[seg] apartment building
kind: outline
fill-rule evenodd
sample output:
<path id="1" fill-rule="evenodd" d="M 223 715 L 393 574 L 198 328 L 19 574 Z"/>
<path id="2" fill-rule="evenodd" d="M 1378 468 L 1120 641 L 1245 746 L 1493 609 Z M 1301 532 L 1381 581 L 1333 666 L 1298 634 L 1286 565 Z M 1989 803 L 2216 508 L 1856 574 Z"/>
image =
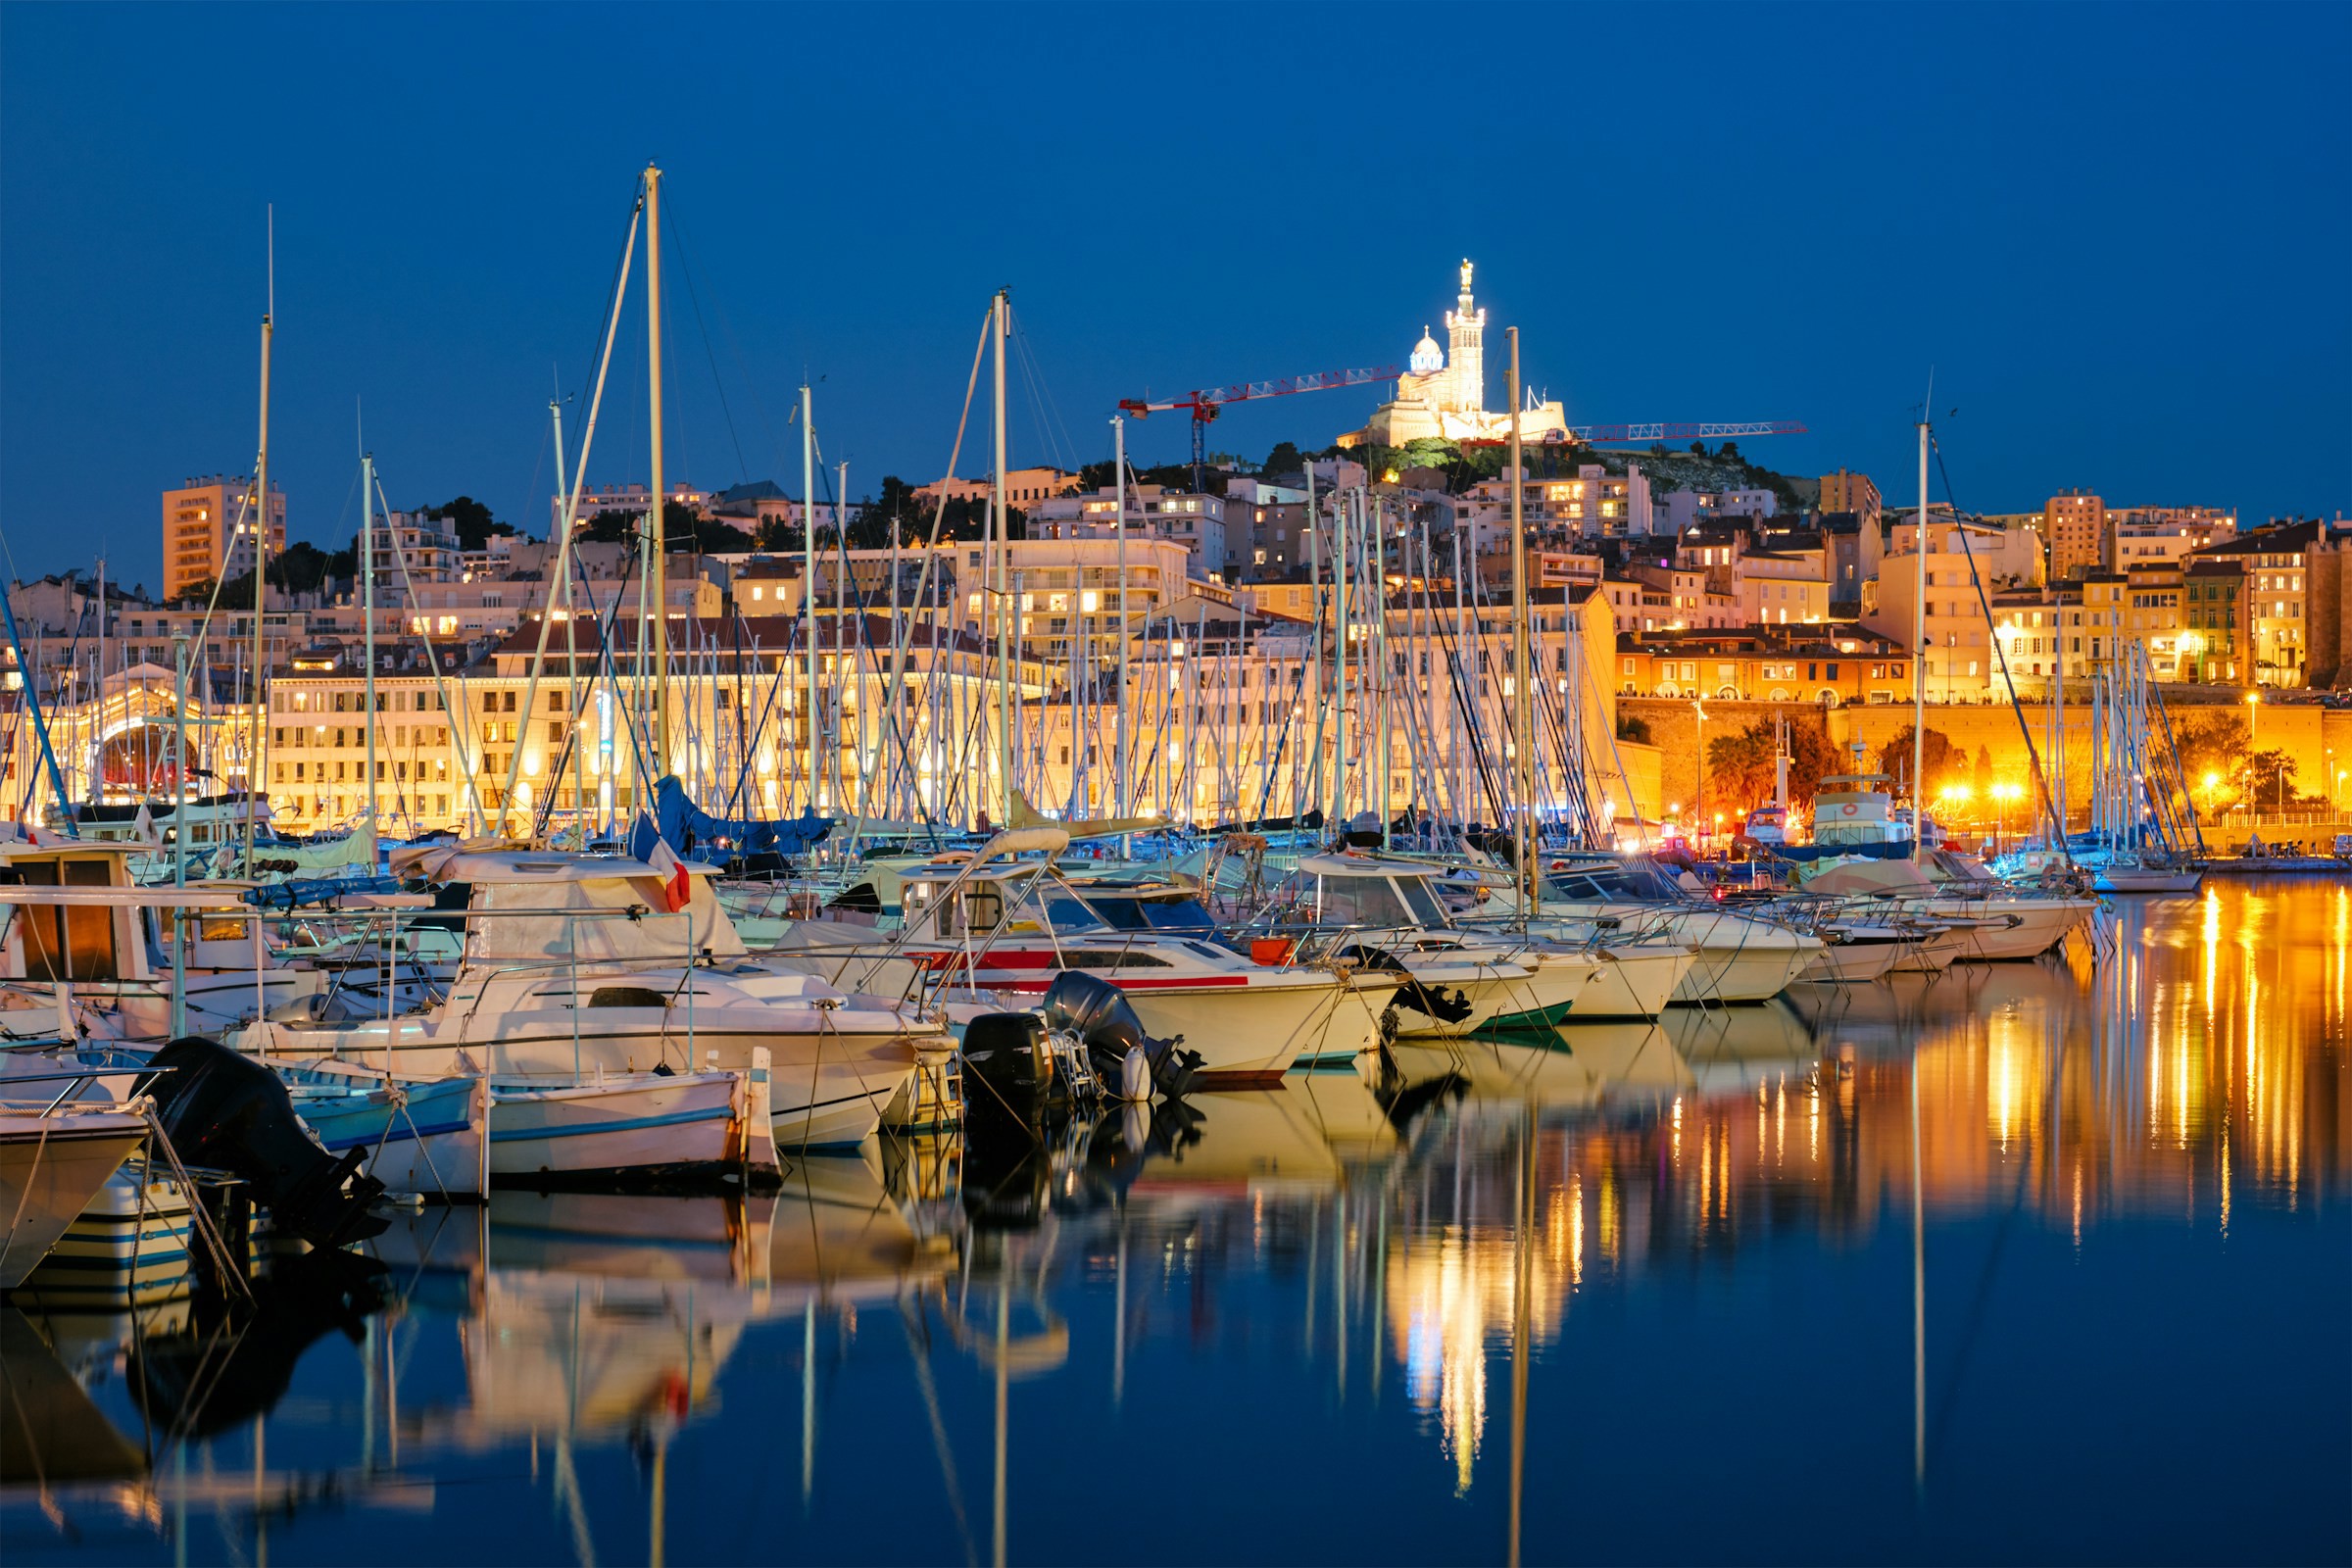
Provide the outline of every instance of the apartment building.
<path id="1" fill-rule="evenodd" d="M 1825 634 L 1825 628 L 1758 627 L 1732 632 L 1699 631 L 1620 637 L 1616 656 L 1618 693 L 1673 699 L 1805 702 L 1831 707 L 1852 705 L 1882 706 L 1912 701 L 1911 660 L 1896 642 L 1864 634 Z"/>
<path id="2" fill-rule="evenodd" d="M 2178 566 L 2186 556 L 2236 535 L 2236 514 L 2225 509 L 2194 507 L 2165 508 L 2145 507 L 2108 509 L 2105 567 L 2124 572 L 2140 565 L 2163 564 Z"/>
<path id="3" fill-rule="evenodd" d="M 206 582 L 244 575 L 253 569 L 253 541 L 260 531 L 253 498 L 256 481 L 250 476 L 215 475 L 184 480 L 182 485 L 162 491 L 161 508 L 164 571 L 163 596 L 168 602 Z M 282 489 L 273 484 L 270 495 L 268 547 L 272 556 L 286 548 L 286 502 Z"/>
<path id="4" fill-rule="evenodd" d="M 1176 492 L 1152 483 L 1126 487 L 1124 531 L 1130 542 L 1140 539 L 1174 540 L 1185 547 L 1195 577 L 1222 580 L 1228 557 L 1225 497 Z M 1116 487 L 1105 487 L 1084 495 L 1065 495 L 1042 501 L 1029 515 L 1027 533 L 1030 540 L 1115 538 L 1120 526 L 1120 506 Z"/>
<path id="5" fill-rule="evenodd" d="M 1878 486 L 1867 476 L 1840 468 L 1835 473 L 1819 477 L 1818 510 L 1824 514 L 1852 514 L 1862 527 L 1877 527 L 1884 511 L 1884 501 Z"/>
<path id="6" fill-rule="evenodd" d="M 2279 687 L 2303 687 L 2310 644 L 2307 614 L 2308 554 L 2327 542 L 2327 525 L 2317 519 L 2258 529 L 2194 551 L 2184 558 L 2182 652 L 2192 661 L 2202 679 Z"/>
<path id="7" fill-rule="evenodd" d="M 2099 495 L 2074 489 L 2046 500 L 2042 514 L 2043 533 L 2049 551 L 2049 576 L 2061 580 L 2100 568 L 2108 563 L 2106 510 Z"/>

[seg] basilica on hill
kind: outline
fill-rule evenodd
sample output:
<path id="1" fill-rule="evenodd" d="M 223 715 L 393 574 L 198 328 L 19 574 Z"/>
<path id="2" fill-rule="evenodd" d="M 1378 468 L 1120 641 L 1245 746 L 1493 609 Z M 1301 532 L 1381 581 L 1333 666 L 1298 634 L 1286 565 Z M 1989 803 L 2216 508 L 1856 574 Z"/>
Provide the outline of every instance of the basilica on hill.
<path id="1" fill-rule="evenodd" d="M 1473 264 L 1465 258 L 1460 267 L 1456 309 L 1445 313 L 1450 350 L 1441 348 L 1427 329 L 1410 356 L 1408 372 L 1398 378 L 1396 398 L 1378 407 L 1365 428 L 1340 435 L 1338 444 L 1347 448 L 1365 444 L 1400 447 L 1417 440 L 1473 441 L 1508 440 L 1511 422 L 1508 412 L 1487 412 L 1483 338 L 1488 312 L 1473 305 Z M 1531 442 L 1566 438 L 1563 406 L 1553 401 L 1527 407 L 1520 416 L 1521 439 Z"/>

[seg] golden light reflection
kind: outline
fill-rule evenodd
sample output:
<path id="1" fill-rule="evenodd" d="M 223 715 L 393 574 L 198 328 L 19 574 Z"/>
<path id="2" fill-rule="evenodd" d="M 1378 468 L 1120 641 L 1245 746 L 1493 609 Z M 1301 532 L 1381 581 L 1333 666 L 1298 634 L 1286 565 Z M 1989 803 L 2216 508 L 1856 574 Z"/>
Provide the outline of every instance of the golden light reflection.
<path id="1" fill-rule="evenodd" d="M 1703 1048 L 1684 1047 L 1696 1076 L 1635 1106 L 1559 1105 L 1543 1109 L 1528 1290 L 1536 1344 L 1575 1332 L 1565 1310 L 1571 1292 L 1686 1288 L 1693 1254 L 1720 1261 L 1804 1228 L 1850 1248 L 1910 1222 L 1915 1084 L 1919 1187 L 1932 1219 L 2018 1212 L 2047 1227 L 2049 1242 L 2095 1261 L 2103 1221 L 2148 1219 L 2218 1228 L 2234 1245 L 2260 1218 L 2352 1192 L 2343 1151 L 2352 1134 L 2352 1070 L 2344 991 L 2352 982 L 2352 889 L 2310 882 L 2253 888 L 2216 877 L 2196 900 L 2124 901 L 2115 914 L 2116 960 L 1960 966 L 1704 1019 Z M 1427 1412 L 1459 1488 L 1469 1487 L 1486 1435 L 1492 1359 L 1510 1353 L 1520 1105 L 1507 1118 L 1471 1097 L 1442 1148 L 1455 1168 L 1422 1173 L 1397 1200 L 1426 1219 L 1388 1230 L 1384 1322 L 1417 1409 Z"/>

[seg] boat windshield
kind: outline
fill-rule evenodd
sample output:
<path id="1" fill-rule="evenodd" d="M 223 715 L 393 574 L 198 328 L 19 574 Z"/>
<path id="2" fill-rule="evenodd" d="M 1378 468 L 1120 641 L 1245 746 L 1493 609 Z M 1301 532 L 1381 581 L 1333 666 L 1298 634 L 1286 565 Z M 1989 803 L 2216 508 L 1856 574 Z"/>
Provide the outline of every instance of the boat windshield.
<path id="1" fill-rule="evenodd" d="M 1443 902 L 1423 877 L 1399 877 L 1395 879 L 1395 884 L 1405 906 L 1416 923 L 1428 926 L 1446 926 L 1451 922 Z"/>
<path id="2" fill-rule="evenodd" d="M 1655 866 L 1646 862 L 1592 862 L 1576 864 L 1551 872 L 1547 879 L 1550 891 L 1557 897 L 1572 902 L 1625 902 L 1665 903 L 1682 902 L 1681 891 Z"/>
<path id="3" fill-rule="evenodd" d="M 1400 927 L 1423 923 L 1408 907 L 1392 881 L 1384 876 L 1318 876 L 1318 903 L 1322 924 L 1381 927 Z"/>
<path id="4" fill-rule="evenodd" d="M 1041 920 L 1055 934 L 1064 935 L 1085 932 L 1106 932 L 1113 928 L 1080 898 L 1066 888 L 1046 883 L 1042 879 L 1032 883 L 1028 896 L 1023 900 L 1009 928 L 1015 932 L 1041 929 L 1037 922 Z"/>
<path id="5" fill-rule="evenodd" d="M 1096 894 L 1089 900 L 1090 906 L 1109 926 L 1122 931 L 1179 931 L 1213 930 L 1214 923 L 1205 907 L 1195 899 L 1136 898 Z"/>

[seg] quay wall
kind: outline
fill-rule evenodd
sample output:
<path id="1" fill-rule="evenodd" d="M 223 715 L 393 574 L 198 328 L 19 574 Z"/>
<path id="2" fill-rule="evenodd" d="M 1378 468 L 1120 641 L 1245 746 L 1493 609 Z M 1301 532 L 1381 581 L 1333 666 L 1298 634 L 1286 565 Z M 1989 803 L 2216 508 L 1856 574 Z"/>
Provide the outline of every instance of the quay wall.
<path id="1" fill-rule="evenodd" d="M 2342 814 L 2352 815 L 2352 711 L 2310 703 L 2263 704 L 2254 712 L 2254 747 L 2286 752 L 2295 768 L 2291 787 L 2305 794 L 2331 797 Z M 1851 706 L 1826 710 L 1814 704 L 1731 701 L 1705 698 L 1704 737 L 1709 741 L 1785 713 L 1794 722 L 1824 721 L 1831 743 L 1842 751 L 1858 739 L 1872 756 L 1911 725 L 1911 705 Z M 1973 760 L 1984 751 L 1996 780 L 2026 785 L 2032 778 L 2030 754 L 2018 711 L 2005 705 L 1928 704 L 1925 727 L 1942 734 Z M 1618 696 L 1618 714 L 1645 722 L 1659 757 L 1659 786 L 1664 803 L 1698 803 L 1700 724 L 1690 700 Z M 2082 801 L 2087 786 L 2092 711 L 2087 704 L 2069 704 L 2062 710 L 2072 800 Z M 2021 710 L 2034 747 L 2047 753 L 2050 727 L 2049 704 L 2026 704 Z M 2243 719 L 2246 707 L 2207 704 L 2170 708 L 2173 724 L 2227 711 Z M 1730 813 L 1755 803 L 1726 798 L 1710 776 L 1704 810 Z M 2208 839 L 2230 824 L 2207 822 Z M 2315 834 L 2298 828 L 2285 836 L 2311 838 Z M 2272 824 L 2261 828 L 2266 842 L 2275 836 Z M 2235 842 L 2244 842 L 2243 826 L 2234 829 Z"/>

